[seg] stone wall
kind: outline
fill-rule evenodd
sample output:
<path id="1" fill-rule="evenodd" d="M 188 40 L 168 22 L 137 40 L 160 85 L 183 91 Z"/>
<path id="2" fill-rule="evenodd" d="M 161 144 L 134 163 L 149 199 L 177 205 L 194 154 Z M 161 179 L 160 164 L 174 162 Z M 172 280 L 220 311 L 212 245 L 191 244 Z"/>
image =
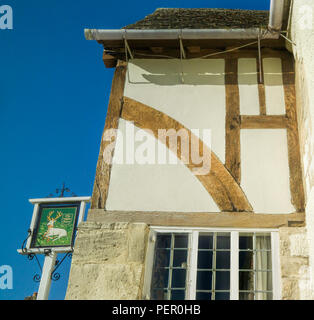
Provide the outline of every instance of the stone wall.
<path id="1" fill-rule="evenodd" d="M 291 22 L 289 30 L 289 35 L 296 45 L 290 46 L 295 57 L 296 63 L 298 111 L 298 115 L 300 134 L 301 152 L 303 159 L 306 197 L 308 198 L 311 189 L 314 185 L 314 159 L 311 158 L 314 151 L 314 2 L 311 0 L 294 0 L 292 8 Z"/>
<path id="2" fill-rule="evenodd" d="M 80 223 L 76 241 L 75 250 L 73 255 L 70 275 L 66 297 L 67 300 L 113 300 L 142 299 L 142 290 L 144 279 L 145 256 L 149 230 L 148 225 L 143 223 L 110 223 L 90 221 Z M 280 242 L 280 258 L 282 286 L 282 300 L 294 300 L 313 299 L 311 276 L 309 265 L 309 256 L 308 241 L 305 227 L 281 227 L 279 232 Z"/>
<path id="3" fill-rule="evenodd" d="M 312 294 L 310 278 L 308 242 L 305 228 L 286 227 L 284 228 L 280 228 L 279 234 L 280 240 L 280 260 L 281 268 L 282 290 L 282 300 L 305 300 L 313 298 Z"/>
<path id="4" fill-rule="evenodd" d="M 142 223 L 107 223 L 91 222 L 87 221 L 80 224 L 78 230 L 71 268 L 66 299 L 69 300 L 115 300 L 140 299 L 144 270 L 144 264 L 148 231 L 147 225 Z"/>
<path id="5" fill-rule="evenodd" d="M 306 232 L 309 246 L 309 286 L 314 288 L 314 251 L 314 155 L 314 62 L 314 4 L 313 0 L 294 0 L 291 12 L 289 31 L 288 35 L 296 45 L 292 45 L 287 42 L 287 46 L 293 51 L 296 63 L 296 90 L 299 132 L 301 157 L 303 170 L 303 174 L 306 204 L 306 229 L 303 231 Z M 312 296 L 314 296 L 314 290 L 312 290 Z"/>
<path id="6" fill-rule="evenodd" d="M 289 35 L 296 45 L 289 45 L 295 57 L 296 65 L 296 91 L 299 131 L 300 141 L 301 157 L 302 161 L 305 191 L 305 196 L 307 203 L 310 199 L 310 195 L 314 185 L 314 97 L 314 2 L 311 0 L 295 0 L 292 8 L 291 23 L 289 31 Z"/>

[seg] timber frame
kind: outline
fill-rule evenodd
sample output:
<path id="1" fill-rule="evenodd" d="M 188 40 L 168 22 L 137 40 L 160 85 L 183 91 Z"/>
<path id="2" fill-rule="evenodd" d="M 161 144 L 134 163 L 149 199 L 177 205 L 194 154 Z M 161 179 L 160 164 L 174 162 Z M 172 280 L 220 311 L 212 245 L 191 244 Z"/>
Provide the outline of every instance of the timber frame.
<path id="1" fill-rule="evenodd" d="M 286 109 L 286 114 L 280 115 L 266 115 L 265 96 L 265 88 L 263 83 L 258 82 L 258 88 L 260 108 L 260 115 L 249 116 L 240 114 L 239 99 L 239 91 L 237 75 L 237 58 L 257 58 L 257 73 L 262 72 L 259 68 L 258 61 L 258 54 L 256 50 L 240 50 L 232 52 L 222 53 L 218 50 L 209 49 L 205 52 L 214 52 L 219 54 L 208 57 L 210 59 L 225 58 L 226 113 L 226 161 L 224 165 L 218 160 L 215 165 L 216 157 L 212 153 L 212 169 L 217 169 L 219 182 L 197 176 L 201 181 L 207 190 L 213 197 L 221 211 L 220 213 L 170 213 L 112 212 L 106 211 L 106 200 L 108 195 L 111 167 L 103 162 L 103 151 L 109 142 L 102 140 L 98 160 L 90 213 L 88 220 L 111 221 L 146 222 L 153 225 L 199 226 L 214 227 L 249 227 L 274 228 L 296 224 L 301 226 L 304 222 L 304 194 L 302 177 L 296 107 L 294 61 L 292 56 L 287 51 L 268 49 L 262 49 L 262 58 L 271 57 L 281 58 L 282 64 L 283 83 Z M 295 213 L 289 214 L 270 214 L 254 213 L 240 186 L 241 169 L 240 148 L 240 129 L 283 129 L 287 129 L 288 151 L 290 178 L 290 186 L 292 202 L 295 208 Z M 151 129 L 155 133 L 155 129 L 171 127 L 180 129 L 180 124 L 169 117 L 161 123 L 159 119 L 165 119 L 165 115 L 150 107 L 146 106 L 123 95 L 126 76 L 127 63 L 119 60 L 114 75 L 105 125 L 105 130 L 110 128 L 117 129 L 120 117 L 126 120 L 134 121 L 135 125 L 141 128 Z M 197 57 L 203 55 L 205 51 L 194 47 L 187 50 L 189 57 Z M 105 54 L 104 59 L 105 65 L 111 58 L 111 65 L 115 64 L 114 59 Z M 159 52 L 166 53 L 163 49 L 154 47 L 153 53 Z M 212 186 L 219 187 L 215 196 Z M 225 200 L 229 197 L 229 202 Z"/>
<path id="2" fill-rule="evenodd" d="M 111 161 L 104 161 L 103 157 L 104 149 L 112 142 L 106 141 L 105 142 L 104 135 L 107 129 L 117 129 L 120 117 L 123 100 L 123 94 L 126 76 L 127 63 L 120 61 L 118 62 L 113 78 L 106 119 L 104 130 L 102 137 L 97 165 L 96 170 L 96 174 L 93 191 L 91 203 L 91 208 L 105 208 L 105 206 L 108 194 L 111 170 Z M 113 150 L 111 156 L 112 159 L 114 150 Z"/>
<path id="3" fill-rule="evenodd" d="M 256 214 L 241 212 L 224 212 L 216 213 L 194 212 L 157 212 L 125 211 L 106 211 L 99 209 L 89 210 L 87 222 L 112 223 L 120 222 L 127 223 L 144 223 L 151 226 L 162 226 L 193 227 L 204 227 L 227 228 L 271 228 L 269 229 L 284 227 L 299 227 L 304 226 L 304 213 L 282 214 Z"/>
<path id="4" fill-rule="evenodd" d="M 211 154 L 211 166 L 209 174 L 199 175 L 195 174 L 195 175 L 203 185 L 207 191 L 212 197 L 222 212 L 223 211 L 252 212 L 252 208 L 238 183 L 230 173 L 220 161 L 213 151 L 208 150 L 207 154 Z M 189 133 L 189 141 L 197 139 L 200 150 L 208 149 L 203 143 L 186 128 L 181 124 L 169 116 L 139 102 L 124 96 L 124 102 L 121 117 L 125 120 L 132 121 L 138 127 L 142 129 L 149 129 L 153 131 L 155 137 L 158 138 L 158 129 L 162 128 L 167 130 L 172 129 L 178 131 L 182 129 Z M 178 139 L 178 149 L 173 151 L 182 161 L 181 146 L 182 141 Z M 188 159 L 187 167 L 192 171 L 197 168 L 191 159 Z M 169 140 L 167 140 L 165 145 L 169 148 Z M 191 158 L 191 147 L 190 150 L 189 158 Z"/>

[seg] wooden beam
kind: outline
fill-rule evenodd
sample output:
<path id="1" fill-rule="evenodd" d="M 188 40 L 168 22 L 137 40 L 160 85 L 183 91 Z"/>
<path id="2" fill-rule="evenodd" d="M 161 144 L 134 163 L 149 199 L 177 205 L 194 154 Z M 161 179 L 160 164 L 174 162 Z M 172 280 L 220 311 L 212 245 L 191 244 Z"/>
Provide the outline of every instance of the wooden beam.
<path id="1" fill-rule="evenodd" d="M 205 150 L 206 154 L 211 155 L 211 165 L 209 173 L 200 175 L 195 174 L 196 178 L 200 181 L 211 196 L 221 211 L 234 211 L 238 212 L 243 211 L 251 212 L 253 210 L 241 188 L 227 169 L 220 161 L 216 155 L 203 144 L 202 140 L 199 140 L 190 130 L 186 128 L 179 122 L 165 114 L 153 108 L 125 96 L 121 117 L 126 120 L 131 121 L 138 127 L 142 129 L 149 129 L 154 135 L 156 139 L 160 138 L 159 133 L 159 129 L 163 129 L 167 130 L 174 129 L 176 133 L 182 129 L 189 134 L 188 141 L 198 140 L 198 144 L 201 151 Z M 183 159 L 181 151 L 182 147 L 181 143 L 181 139 L 177 139 L 177 150 L 173 150 L 179 159 L 183 160 L 186 165 L 192 172 L 203 164 L 194 164 L 191 160 L 191 147 L 190 150 L 189 159 Z M 168 148 L 170 148 L 169 139 L 161 142 L 165 143 Z"/>
<path id="2" fill-rule="evenodd" d="M 150 47 L 150 50 L 154 53 L 159 54 L 163 52 L 164 48 L 162 47 Z"/>
<path id="3" fill-rule="evenodd" d="M 108 193 L 111 170 L 111 162 L 113 155 L 113 150 L 107 157 L 105 162 L 104 159 L 104 152 L 107 146 L 113 142 L 115 142 L 115 138 L 110 141 L 104 141 L 104 135 L 107 129 L 117 129 L 119 121 L 123 100 L 123 94 L 125 82 L 126 74 L 126 70 L 127 66 L 125 62 L 119 61 L 115 71 L 112 83 L 111 92 L 109 100 L 108 108 L 105 125 L 100 148 L 96 171 L 96 174 L 93 191 L 91 202 L 91 208 L 105 208 Z"/>
<path id="4" fill-rule="evenodd" d="M 133 223 L 145 223 L 152 226 L 166 226 L 189 227 L 204 227 L 227 228 L 276 228 L 298 224 L 299 226 L 304 224 L 305 218 L 304 213 L 280 214 L 256 214 L 240 212 L 236 213 L 225 212 L 217 213 L 182 212 L 142 212 L 138 211 L 134 212 L 130 211 L 115 211 L 93 210 L 89 210 L 88 218 L 87 221 L 94 221 L 102 223 L 114 223 L 118 222 Z"/>
<path id="5" fill-rule="evenodd" d="M 109 54 L 104 50 L 103 55 L 103 61 L 107 69 L 108 68 L 112 68 L 116 67 L 117 63 L 117 58 Z"/>
<path id="6" fill-rule="evenodd" d="M 188 46 L 187 49 L 188 52 L 191 53 L 200 53 L 201 50 L 199 46 Z"/>
<path id="7" fill-rule="evenodd" d="M 241 175 L 240 152 L 240 100 L 238 82 L 238 59 L 225 59 L 225 77 L 226 99 L 226 122 L 225 126 L 226 134 L 225 163 L 227 168 L 238 183 L 240 183 Z"/>
<path id="8" fill-rule="evenodd" d="M 252 43 L 253 39 L 184 39 L 184 46 L 199 46 L 205 49 L 216 49 L 218 48 L 223 50 L 227 47 L 238 47 L 242 46 L 246 44 Z M 148 39 L 144 39 L 132 40 L 128 39 L 128 42 L 132 51 L 139 50 L 143 48 L 156 47 L 164 47 L 167 49 L 176 48 L 178 43 L 178 39 L 154 39 L 156 40 Z M 285 39 L 281 38 L 279 39 L 263 39 L 262 44 L 264 48 L 269 48 L 281 50 L 286 50 L 285 45 Z M 98 40 L 98 43 L 102 44 L 106 48 L 114 49 L 115 48 L 124 48 L 124 43 L 122 39 L 119 40 Z M 257 50 L 257 42 L 247 47 L 248 48 Z"/>
<path id="9" fill-rule="evenodd" d="M 288 120 L 286 116 L 278 115 L 273 115 L 271 116 L 241 116 L 241 129 L 272 129 L 287 128 L 288 122 Z"/>
<path id="10" fill-rule="evenodd" d="M 262 64 L 261 71 L 260 68 L 259 60 L 257 57 L 256 62 L 257 66 L 258 86 L 259 102 L 260 108 L 260 115 L 266 115 L 266 102 L 265 91 L 265 87 L 264 83 L 261 83 L 260 78 L 260 72 L 262 75 L 262 79 L 264 79 L 263 62 Z"/>
<path id="11" fill-rule="evenodd" d="M 218 49 L 213 48 L 211 49 L 205 49 L 199 46 L 189 46 L 184 43 L 186 49 L 187 59 L 194 58 L 201 58 L 207 55 L 206 59 L 232 59 L 241 57 L 242 58 L 257 58 L 257 49 L 243 49 L 235 51 L 228 52 L 224 52 L 226 48 Z M 132 52 L 136 58 L 147 59 L 152 59 L 154 54 L 156 55 L 156 59 L 164 59 L 165 57 L 180 58 L 180 50 L 163 46 L 157 46 L 153 47 L 151 46 L 146 49 L 143 48 L 135 49 L 132 46 Z M 265 48 L 261 50 L 263 58 L 272 57 L 281 57 L 283 50 L 274 50 Z M 114 49 L 120 59 L 125 60 L 125 47 Z M 151 50 L 160 50 L 151 48 L 163 48 L 162 53 L 158 52 L 155 53 Z"/>
<path id="12" fill-rule="evenodd" d="M 300 150 L 296 104 L 295 79 L 294 62 L 293 57 L 289 54 L 282 55 L 282 64 L 283 82 L 285 99 L 286 113 L 288 124 L 287 136 L 288 144 L 288 152 L 290 175 L 290 186 L 292 202 L 297 212 L 304 212 L 305 202 L 302 174 L 301 163 Z"/>

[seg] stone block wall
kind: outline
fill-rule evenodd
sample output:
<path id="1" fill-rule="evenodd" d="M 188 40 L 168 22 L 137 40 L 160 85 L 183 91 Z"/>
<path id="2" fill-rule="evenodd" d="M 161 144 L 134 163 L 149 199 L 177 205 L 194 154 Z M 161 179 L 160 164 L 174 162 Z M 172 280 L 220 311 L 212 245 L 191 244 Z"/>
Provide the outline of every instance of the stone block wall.
<path id="1" fill-rule="evenodd" d="M 67 300 L 115 300 L 142 299 L 142 291 L 144 279 L 145 261 L 149 230 L 148 225 L 143 223 L 105 223 L 90 221 L 80 223 L 76 241 L 75 250 L 73 255 L 71 269 L 66 297 Z M 283 227 L 279 229 L 280 247 L 280 255 L 282 294 L 282 300 L 298 300 L 313 299 L 313 288 L 309 263 L 309 252 L 307 235 L 305 227 Z"/>
<path id="2" fill-rule="evenodd" d="M 288 37 L 292 39 L 295 45 L 287 44 L 293 53 L 295 58 L 296 66 L 296 92 L 300 147 L 301 154 L 306 205 L 306 229 L 303 231 L 306 232 L 309 248 L 309 267 L 311 287 L 314 288 L 314 4 L 313 0 L 293 0 Z M 312 296 L 314 296 L 314 290 L 312 290 Z"/>
<path id="3" fill-rule="evenodd" d="M 69 300 L 117 300 L 140 299 L 144 273 L 144 264 L 148 231 L 147 225 L 142 223 L 103 223 L 86 221 L 80 224 L 78 230 L 71 268 L 66 299 Z"/>
<path id="4" fill-rule="evenodd" d="M 282 287 L 282 300 L 304 300 L 313 299 L 311 287 L 311 281 L 309 263 L 308 241 L 305 227 L 295 228 L 297 227 L 287 227 L 283 228 L 280 228 L 279 234 L 280 240 L 280 256 Z"/>

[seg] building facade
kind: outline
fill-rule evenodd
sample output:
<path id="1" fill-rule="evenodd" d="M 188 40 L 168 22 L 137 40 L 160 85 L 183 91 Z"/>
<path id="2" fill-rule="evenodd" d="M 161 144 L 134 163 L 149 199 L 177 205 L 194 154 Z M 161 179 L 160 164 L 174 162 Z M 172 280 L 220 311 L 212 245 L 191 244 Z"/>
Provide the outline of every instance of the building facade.
<path id="1" fill-rule="evenodd" d="M 312 216 L 314 208 L 313 195 L 314 170 L 311 156 L 314 145 L 313 129 L 313 75 L 312 42 L 307 40 L 313 35 L 314 18 L 304 13 L 314 9 L 310 0 L 272 1 L 270 11 L 227 10 L 221 9 L 159 9 L 142 20 L 119 30 L 86 30 L 86 39 L 97 40 L 104 48 L 103 60 L 106 66 L 115 70 L 97 166 L 91 207 L 86 221 L 80 224 L 74 250 L 66 299 L 201 299 L 210 300 L 311 299 L 314 240 L 311 236 L 314 223 Z M 300 25 L 300 16 L 305 20 Z"/>

